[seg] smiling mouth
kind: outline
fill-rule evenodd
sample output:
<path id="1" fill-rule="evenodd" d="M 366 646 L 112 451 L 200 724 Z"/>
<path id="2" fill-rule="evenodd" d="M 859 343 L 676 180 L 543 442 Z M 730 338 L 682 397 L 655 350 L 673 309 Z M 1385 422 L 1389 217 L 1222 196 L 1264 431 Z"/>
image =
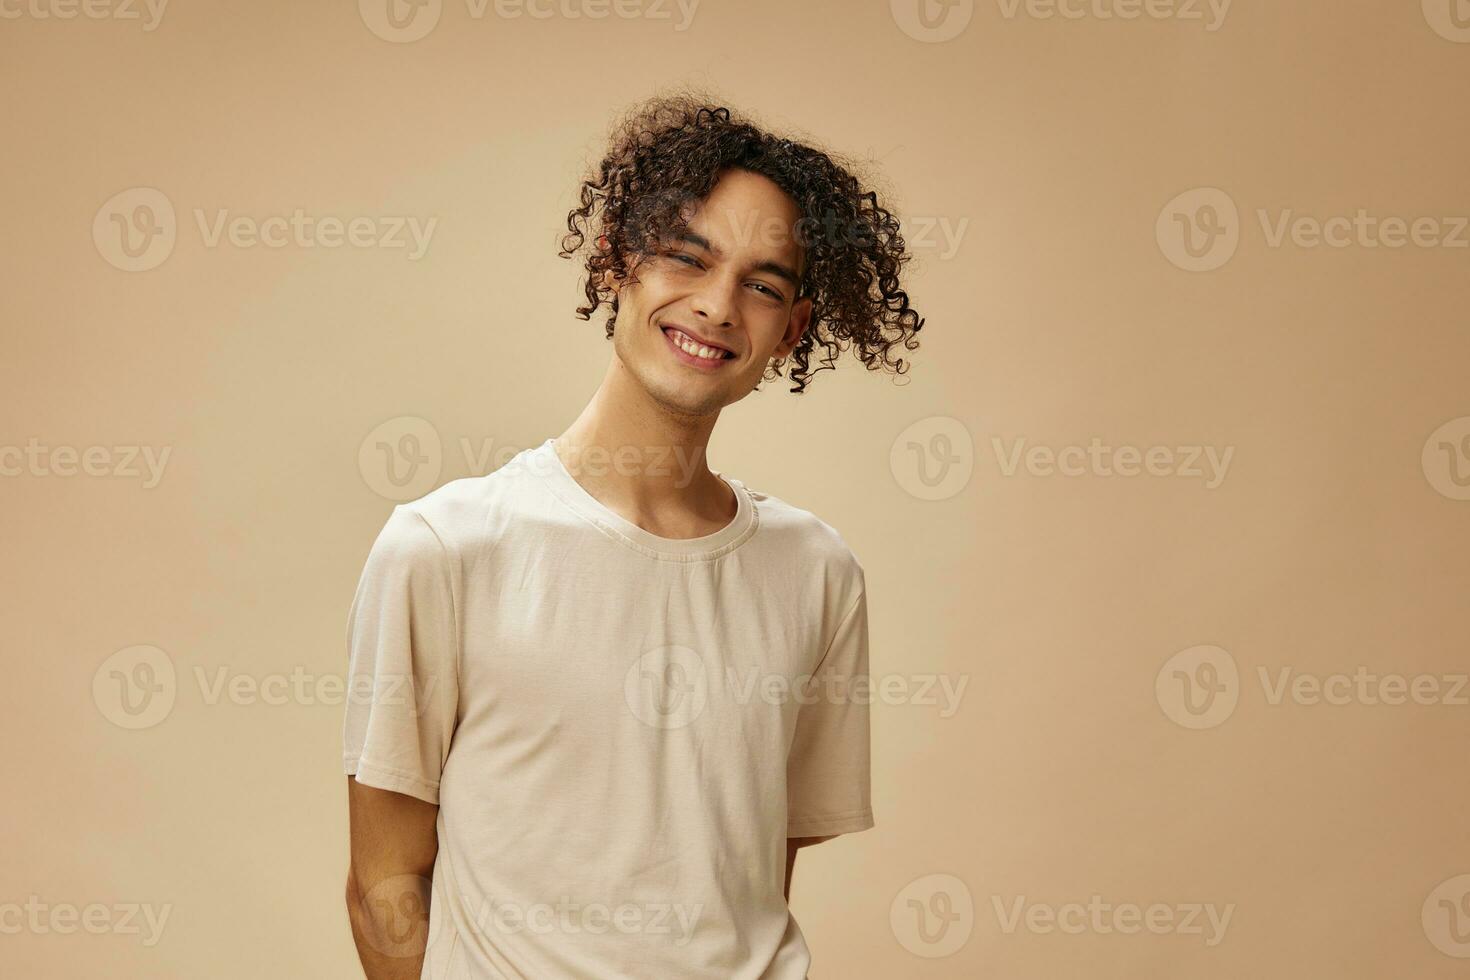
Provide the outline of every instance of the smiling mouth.
<path id="1" fill-rule="evenodd" d="M 662 331 L 675 347 L 687 355 L 712 364 L 720 361 L 734 358 L 734 353 L 725 349 L 704 344 L 686 334 L 674 327 L 662 326 Z"/>

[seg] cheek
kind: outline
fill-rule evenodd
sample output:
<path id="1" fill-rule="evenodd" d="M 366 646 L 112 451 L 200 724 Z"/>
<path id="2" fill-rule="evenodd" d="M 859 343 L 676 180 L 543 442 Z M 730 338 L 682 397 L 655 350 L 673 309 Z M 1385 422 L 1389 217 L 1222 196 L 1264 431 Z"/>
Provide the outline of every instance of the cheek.
<path id="1" fill-rule="evenodd" d="M 758 317 L 758 326 L 751 331 L 753 353 L 760 354 L 764 359 L 773 356 L 774 350 L 784 339 L 788 318 L 783 311 L 767 312 Z"/>
<path id="2" fill-rule="evenodd" d="M 665 278 L 650 270 L 642 274 L 641 279 L 625 288 L 621 298 L 621 306 L 637 313 L 640 319 L 647 320 L 652 319 L 654 314 L 661 312 L 676 299 L 677 295 Z"/>

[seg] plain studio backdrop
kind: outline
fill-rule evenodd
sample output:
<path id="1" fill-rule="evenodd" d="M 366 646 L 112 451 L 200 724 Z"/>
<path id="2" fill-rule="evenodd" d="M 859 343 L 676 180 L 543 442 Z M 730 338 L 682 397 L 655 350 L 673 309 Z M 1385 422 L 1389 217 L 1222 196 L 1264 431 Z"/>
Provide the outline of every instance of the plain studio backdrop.
<path id="1" fill-rule="evenodd" d="M 586 402 L 611 353 L 600 322 L 577 321 L 578 266 L 554 254 L 580 178 L 618 110 L 681 82 L 706 87 L 759 120 L 856 158 L 903 221 L 914 257 L 908 291 L 927 323 L 900 384 L 847 358 L 796 397 L 774 382 L 726 411 L 711 449 L 712 466 L 815 513 L 840 531 L 868 572 L 873 680 L 873 828 L 803 852 L 791 899 L 821 978 L 1451 978 L 1470 966 L 1465 597 L 1470 588 L 1470 243 L 1463 94 L 1470 82 L 1470 11 L 1463 0 L 1381 3 L 1154 0 L 815 3 L 645 0 L 474 3 L 0 0 L 0 252 L 0 511 L 5 805 L 0 808 L 0 973 L 12 977 L 350 977 L 360 975 L 342 903 L 348 836 L 340 738 L 346 611 L 368 548 L 396 499 L 491 467 L 561 431 Z"/>

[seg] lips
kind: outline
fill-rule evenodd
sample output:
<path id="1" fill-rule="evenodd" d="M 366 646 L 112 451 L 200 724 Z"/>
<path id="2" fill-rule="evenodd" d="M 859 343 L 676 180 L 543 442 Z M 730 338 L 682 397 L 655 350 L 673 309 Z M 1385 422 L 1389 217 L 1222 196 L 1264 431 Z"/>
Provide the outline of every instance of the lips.
<path id="1" fill-rule="evenodd" d="M 681 340 L 680 335 L 696 345 L 702 346 L 723 353 L 726 359 L 732 359 L 735 355 L 734 351 L 722 345 L 714 343 L 679 325 L 666 323 L 659 324 L 662 331 L 677 343 Z"/>

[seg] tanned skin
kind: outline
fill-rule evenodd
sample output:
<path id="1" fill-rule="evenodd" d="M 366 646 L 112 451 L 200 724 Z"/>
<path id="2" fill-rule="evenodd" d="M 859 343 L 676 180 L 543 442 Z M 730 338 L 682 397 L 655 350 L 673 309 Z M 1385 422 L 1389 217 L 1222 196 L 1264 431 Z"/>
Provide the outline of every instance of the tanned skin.
<path id="1" fill-rule="evenodd" d="M 348 790 L 351 858 L 346 887 L 346 902 L 353 937 L 367 980 L 419 980 L 427 942 L 427 913 L 430 902 L 430 884 L 438 846 L 436 827 L 437 806 L 408 795 L 367 786 L 348 775 Z"/>

